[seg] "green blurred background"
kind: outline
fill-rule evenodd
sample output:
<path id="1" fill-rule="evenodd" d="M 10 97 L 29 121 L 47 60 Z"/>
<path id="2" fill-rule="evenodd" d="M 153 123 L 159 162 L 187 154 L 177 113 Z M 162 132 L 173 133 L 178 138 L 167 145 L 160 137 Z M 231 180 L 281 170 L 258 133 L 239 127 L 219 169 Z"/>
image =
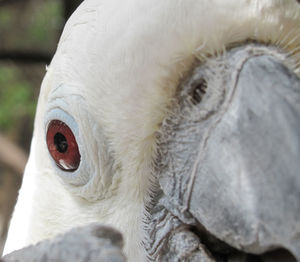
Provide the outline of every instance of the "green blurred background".
<path id="1" fill-rule="evenodd" d="M 8 223 L 15 203 L 18 189 L 21 183 L 24 166 L 29 152 L 35 111 L 41 82 L 45 72 L 46 65 L 49 64 L 56 48 L 59 37 L 63 29 L 65 22 L 72 13 L 83 0 L 0 0 L 0 253 L 2 251 L 7 232 Z"/>

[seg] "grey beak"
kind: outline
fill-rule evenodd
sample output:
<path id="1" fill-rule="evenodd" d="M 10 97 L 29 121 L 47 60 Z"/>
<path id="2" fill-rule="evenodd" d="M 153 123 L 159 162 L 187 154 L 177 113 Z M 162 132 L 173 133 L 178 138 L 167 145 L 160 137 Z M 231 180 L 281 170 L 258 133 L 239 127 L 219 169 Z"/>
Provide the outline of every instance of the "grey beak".
<path id="1" fill-rule="evenodd" d="M 229 106 L 217 126 L 213 129 L 206 142 L 204 157 L 199 164 L 199 172 L 196 177 L 190 203 L 191 207 L 190 211 L 208 231 L 230 245 L 244 251 L 258 254 L 270 250 L 280 247 L 287 248 L 300 262 L 300 80 L 280 62 L 269 56 L 259 56 L 248 59 L 241 71 Z"/>
<path id="2" fill-rule="evenodd" d="M 198 240 L 211 251 L 224 254 L 221 246 L 225 243 L 239 252 L 259 255 L 279 249 L 285 249 L 300 262 L 300 80 L 293 71 L 284 65 L 284 57 L 277 49 L 251 44 L 236 48 L 221 57 L 199 66 L 182 86 L 174 113 L 162 126 L 159 139 L 158 180 L 161 193 L 154 202 L 147 219 L 149 239 L 153 239 L 151 250 L 169 250 L 161 246 L 167 244 L 155 244 L 159 235 L 161 243 L 167 243 L 166 237 L 183 230 L 195 235 L 195 230 L 189 231 L 189 226 L 196 228 Z M 195 88 L 202 91 L 193 96 L 196 103 L 185 102 Z M 164 222 L 167 213 L 171 217 L 173 222 Z M 210 243 L 203 239 L 203 235 L 214 240 Z M 285 258 L 281 261 L 291 261 Z"/>

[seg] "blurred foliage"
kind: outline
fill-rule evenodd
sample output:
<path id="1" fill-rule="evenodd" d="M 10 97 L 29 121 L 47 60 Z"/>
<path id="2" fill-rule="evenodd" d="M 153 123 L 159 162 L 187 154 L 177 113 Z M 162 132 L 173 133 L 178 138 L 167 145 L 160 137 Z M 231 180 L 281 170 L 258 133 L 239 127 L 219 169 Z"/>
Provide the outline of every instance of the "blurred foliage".
<path id="1" fill-rule="evenodd" d="M 7 51 L 38 52 L 52 55 L 55 52 L 56 46 L 65 21 L 64 14 L 64 4 L 62 0 L 32 0 L 12 1 L 8 4 L 0 6 L 0 51 Z M 40 84 L 45 73 L 46 64 L 41 63 L 39 64 L 17 63 L 13 61 L 0 61 L 0 132 L 4 133 L 17 142 L 22 147 L 28 150 L 31 138 L 34 117 Z"/>
<path id="2" fill-rule="evenodd" d="M 14 66 L 8 66 L 0 65 L 0 127 L 1 131 L 9 131 L 13 129 L 16 122 L 20 121 L 20 119 L 28 116 L 31 122 L 34 116 L 35 109 L 36 105 L 35 98 L 33 93 L 33 89 L 30 82 L 24 78 L 21 72 Z"/>
<path id="3" fill-rule="evenodd" d="M 23 1 L 17 4 L 8 5 L 0 8 L 0 49 L 6 49 L 31 50 L 34 48 L 44 51 L 51 51 L 53 52 L 56 46 L 58 36 L 63 27 L 62 4 L 62 0 L 45 0 L 41 1 L 35 0 L 30 1 Z"/>

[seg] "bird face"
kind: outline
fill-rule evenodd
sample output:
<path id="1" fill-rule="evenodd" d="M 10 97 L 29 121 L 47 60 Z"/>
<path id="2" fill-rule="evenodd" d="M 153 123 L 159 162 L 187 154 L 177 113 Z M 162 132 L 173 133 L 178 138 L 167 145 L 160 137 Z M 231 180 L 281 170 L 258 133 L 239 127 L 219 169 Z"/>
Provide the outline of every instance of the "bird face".
<path id="1" fill-rule="evenodd" d="M 11 224 L 5 250 L 6 253 L 64 232 L 76 226 L 97 222 L 112 226 L 121 231 L 125 240 L 125 252 L 129 261 L 146 261 L 146 252 L 142 242 L 148 234 L 143 223 L 145 216 L 152 220 L 148 209 L 155 203 L 153 193 L 159 187 L 170 202 L 180 207 L 180 196 L 175 197 L 174 192 L 184 193 L 186 189 L 171 189 L 167 186 L 172 164 L 178 164 L 176 179 L 191 177 L 203 179 L 203 187 L 194 187 L 194 194 L 202 197 L 188 199 L 193 203 L 189 212 L 218 238 L 226 243 L 226 236 L 218 233 L 228 230 L 233 236 L 228 244 L 239 249 L 239 233 L 221 220 L 208 224 L 197 214 L 218 208 L 220 218 L 225 207 L 241 211 L 240 218 L 248 214 L 255 216 L 257 201 L 250 202 L 256 188 L 260 199 L 266 199 L 262 185 L 268 185 L 268 165 L 264 166 L 266 181 L 250 186 L 247 182 L 252 173 L 246 172 L 260 156 L 274 154 L 278 157 L 268 159 L 281 161 L 281 155 L 271 146 L 264 151 L 264 139 L 259 139 L 260 147 L 255 144 L 255 135 L 268 129 L 269 134 L 274 134 L 272 122 L 276 117 L 270 119 L 262 129 L 252 127 L 268 117 L 269 111 L 263 113 L 264 101 L 253 103 L 261 91 L 241 94 L 231 115 L 224 112 L 231 111 L 223 106 L 222 93 L 230 94 L 232 86 L 221 77 L 231 77 L 235 79 L 246 56 L 232 55 L 230 60 L 226 58 L 227 51 L 234 46 L 243 46 L 250 40 L 273 47 L 260 48 L 253 45 L 247 52 L 247 60 L 259 54 L 274 57 L 296 76 L 286 78 L 298 85 L 296 75 L 299 71 L 299 33 L 300 7 L 297 1 L 237 1 L 233 0 L 221 1 L 110 1 L 86 0 L 67 23 L 56 52 L 42 84 L 36 116 L 30 156 L 25 172 L 23 184 Z M 209 122 L 210 110 L 228 116 L 215 140 L 207 140 L 216 151 L 207 151 L 205 162 L 198 163 L 194 153 L 198 151 L 201 138 L 212 131 L 213 122 Z M 277 134 L 292 135 L 292 144 L 284 147 L 288 157 L 299 158 L 299 144 L 293 144 L 299 137 L 299 124 L 295 124 L 295 129 L 282 130 Z M 299 121 L 299 87 L 295 87 L 295 100 L 289 102 L 293 107 L 280 120 L 290 117 L 285 121 Z M 249 81 L 259 83 L 262 79 L 248 70 L 237 85 L 239 90 L 250 90 Z M 245 201 L 224 200 L 222 193 L 239 188 L 237 182 L 248 184 L 237 192 Z M 293 194 L 299 196 L 299 178 L 295 178 L 294 165 L 286 180 L 282 179 L 284 167 L 279 173 L 280 181 L 294 181 Z M 216 65 L 214 74 L 199 76 L 194 72 L 200 65 Z M 183 85 L 193 79 L 199 89 L 190 96 Z M 184 152 L 191 152 L 186 154 L 191 161 L 170 161 Z M 197 105 L 186 111 L 181 111 L 188 100 L 192 103 L 197 100 Z M 255 123 L 248 114 L 251 110 L 262 117 Z M 263 94 L 270 111 L 268 94 L 273 91 L 270 85 Z M 200 208 L 205 200 L 212 204 L 210 210 Z M 286 107 L 279 106 L 272 116 L 285 112 Z M 218 177 L 218 182 L 204 183 L 209 177 Z M 242 207 L 245 202 L 253 204 L 246 212 Z M 205 167 L 205 173 L 192 169 L 201 166 Z M 178 124 L 168 124 L 168 119 L 178 120 Z M 279 94 L 274 101 L 280 104 L 282 99 Z M 282 186 L 277 183 L 274 190 L 281 190 Z M 240 140 L 229 141 L 235 134 Z M 176 215 L 182 223 L 187 224 L 180 215 Z M 272 75 L 269 71 L 266 79 L 271 81 Z M 299 217 L 293 220 L 299 228 Z M 268 143 L 278 139 L 275 134 Z M 175 214 L 176 207 L 167 211 Z M 206 89 L 209 95 L 202 99 Z M 290 166 L 287 159 L 283 166 Z M 242 161 L 249 161 L 243 164 L 234 165 Z M 222 230 L 214 225 L 221 224 Z M 225 173 L 224 177 L 214 175 Z M 240 223 L 240 227 L 249 225 Z M 286 187 L 282 192 L 289 192 Z"/>

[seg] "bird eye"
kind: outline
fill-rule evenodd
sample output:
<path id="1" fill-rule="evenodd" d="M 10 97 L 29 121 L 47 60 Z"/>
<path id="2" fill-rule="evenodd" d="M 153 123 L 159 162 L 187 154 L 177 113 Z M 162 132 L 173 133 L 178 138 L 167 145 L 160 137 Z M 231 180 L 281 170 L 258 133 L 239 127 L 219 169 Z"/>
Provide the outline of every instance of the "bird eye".
<path id="1" fill-rule="evenodd" d="M 57 166 L 64 171 L 68 171 L 71 172 L 76 170 L 79 166 L 81 157 L 75 137 L 71 129 L 63 122 L 59 120 L 53 120 L 49 123 L 46 137 L 48 149 Z"/>

